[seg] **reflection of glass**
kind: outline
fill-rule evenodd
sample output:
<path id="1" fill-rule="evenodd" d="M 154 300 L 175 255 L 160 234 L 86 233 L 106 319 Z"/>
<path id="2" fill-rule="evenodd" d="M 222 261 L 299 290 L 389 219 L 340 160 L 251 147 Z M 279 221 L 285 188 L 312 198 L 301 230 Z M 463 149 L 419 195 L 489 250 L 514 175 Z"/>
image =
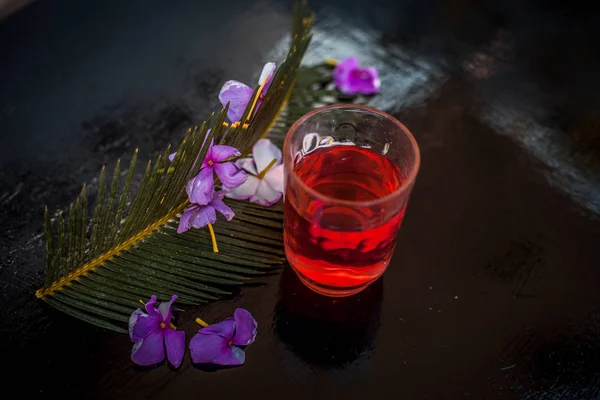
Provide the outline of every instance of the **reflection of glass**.
<path id="1" fill-rule="evenodd" d="M 302 360 L 313 365 L 325 367 L 341 367 L 370 352 L 379 326 L 380 311 L 383 294 L 383 279 L 378 281 L 358 295 L 344 298 L 334 298 L 321 296 L 308 289 L 289 268 L 285 268 L 282 274 L 280 285 L 280 300 L 276 307 L 275 318 L 275 332 L 283 343 Z"/>
<path id="2" fill-rule="evenodd" d="M 416 142 L 408 130 L 393 117 L 369 107 L 350 105 L 335 105 L 315 110 L 298 120 L 289 131 L 284 146 L 284 160 L 286 172 L 286 183 L 284 221 L 284 233 L 286 256 L 301 280 L 309 287 L 319 293 L 336 297 L 347 296 L 361 291 L 383 274 L 393 253 L 396 238 L 419 166 L 419 152 Z"/>

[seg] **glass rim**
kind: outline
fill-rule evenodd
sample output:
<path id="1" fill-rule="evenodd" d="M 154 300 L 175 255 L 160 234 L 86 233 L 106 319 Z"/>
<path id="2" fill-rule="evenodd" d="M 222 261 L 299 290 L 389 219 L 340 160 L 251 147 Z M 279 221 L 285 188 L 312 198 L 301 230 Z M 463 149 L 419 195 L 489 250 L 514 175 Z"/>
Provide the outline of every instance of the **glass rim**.
<path id="1" fill-rule="evenodd" d="M 288 175 L 305 191 L 317 199 L 331 203 L 348 206 L 360 206 L 367 207 L 376 205 L 383 203 L 400 196 L 412 187 L 416 178 L 420 165 L 420 150 L 416 141 L 409 129 L 396 118 L 387 113 L 372 107 L 362 105 L 350 104 L 332 104 L 334 105 L 324 106 L 313 110 L 299 118 L 291 127 L 286 135 L 283 146 L 284 156 L 284 168 L 286 168 Z M 353 109 L 367 111 L 387 119 L 396 125 L 407 137 L 415 154 L 415 161 L 406 181 L 391 193 L 377 199 L 360 201 L 348 200 L 339 199 L 325 195 L 309 187 L 297 174 L 290 166 L 292 158 L 288 151 L 290 146 L 291 138 L 301 124 L 310 118 L 322 112 L 336 109 Z"/>

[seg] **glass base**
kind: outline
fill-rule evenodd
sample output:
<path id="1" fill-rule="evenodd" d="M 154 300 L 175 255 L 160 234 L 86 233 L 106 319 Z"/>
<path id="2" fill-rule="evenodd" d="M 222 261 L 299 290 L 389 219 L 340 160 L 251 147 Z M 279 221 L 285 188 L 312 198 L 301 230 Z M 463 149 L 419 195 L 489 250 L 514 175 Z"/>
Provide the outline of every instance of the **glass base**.
<path id="1" fill-rule="evenodd" d="M 331 297 L 346 297 L 354 295 L 359 293 L 366 289 L 370 285 L 374 282 L 377 278 L 359 285 L 350 287 L 335 287 L 321 284 L 312 280 L 305 276 L 299 271 L 290 262 L 290 265 L 302 283 L 307 287 L 313 291 L 321 295 Z"/>

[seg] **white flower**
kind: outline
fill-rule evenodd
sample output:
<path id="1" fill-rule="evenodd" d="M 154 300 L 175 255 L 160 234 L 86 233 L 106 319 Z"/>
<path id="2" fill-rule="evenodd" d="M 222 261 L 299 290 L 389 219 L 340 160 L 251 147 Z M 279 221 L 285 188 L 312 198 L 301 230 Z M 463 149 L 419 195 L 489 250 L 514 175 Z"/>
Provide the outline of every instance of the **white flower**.
<path id="1" fill-rule="evenodd" d="M 249 199 L 250 202 L 265 206 L 269 206 L 278 202 L 281 198 L 283 194 L 283 185 L 284 175 L 281 150 L 274 145 L 269 139 L 259 139 L 253 147 L 253 157 L 241 159 L 236 162 L 238 168 L 244 169 L 248 174 L 247 180 L 239 186 L 227 192 L 226 197 L 241 200 Z"/>

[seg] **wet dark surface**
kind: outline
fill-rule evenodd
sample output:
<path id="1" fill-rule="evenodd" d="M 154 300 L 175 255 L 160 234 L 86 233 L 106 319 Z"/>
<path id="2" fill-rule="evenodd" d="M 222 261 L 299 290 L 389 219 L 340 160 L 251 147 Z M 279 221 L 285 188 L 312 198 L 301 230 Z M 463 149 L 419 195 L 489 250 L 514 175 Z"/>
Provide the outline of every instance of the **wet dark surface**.
<path id="1" fill-rule="evenodd" d="M 207 372 L 192 367 L 188 358 L 178 372 L 164 365 L 150 370 L 136 369 L 129 360 L 129 337 L 102 331 L 52 310 L 33 296 L 43 279 L 42 207 L 62 208 L 76 196 L 83 180 L 91 184 L 103 163 L 111 164 L 139 147 L 141 158 L 151 158 L 217 107 L 217 91 L 227 78 L 252 82 L 265 61 L 282 55 L 292 7 L 286 2 L 107 1 L 89 2 L 41 0 L 0 22 L 0 279 L 0 329 L 4 367 L 3 382 L 15 382 L 20 396 L 80 398 L 287 398 L 544 399 L 599 399 L 600 393 L 600 177 L 598 159 L 600 91 L 600 18 L 583 2 L 451 1 L 318 1 L 314 42 L 307 55 L 308 63 L 354 55 L 380 67 L 385 90 L 373 103 L 399 117 L 414 133 L 421 147 L 422 164 L 392 264 L 382 279 L 357 297 L 335 301 L 321 298 L 304 289 L 288 268 L 261 287 L 248 287 L 232 299 L 183 313 L 178 324 L 192 335 L 196 313 L 208 321 L 219 321 L 241 305 L 254 313 L 260 326 L 257 342 L 248 349 L 245 367 Z"/>

